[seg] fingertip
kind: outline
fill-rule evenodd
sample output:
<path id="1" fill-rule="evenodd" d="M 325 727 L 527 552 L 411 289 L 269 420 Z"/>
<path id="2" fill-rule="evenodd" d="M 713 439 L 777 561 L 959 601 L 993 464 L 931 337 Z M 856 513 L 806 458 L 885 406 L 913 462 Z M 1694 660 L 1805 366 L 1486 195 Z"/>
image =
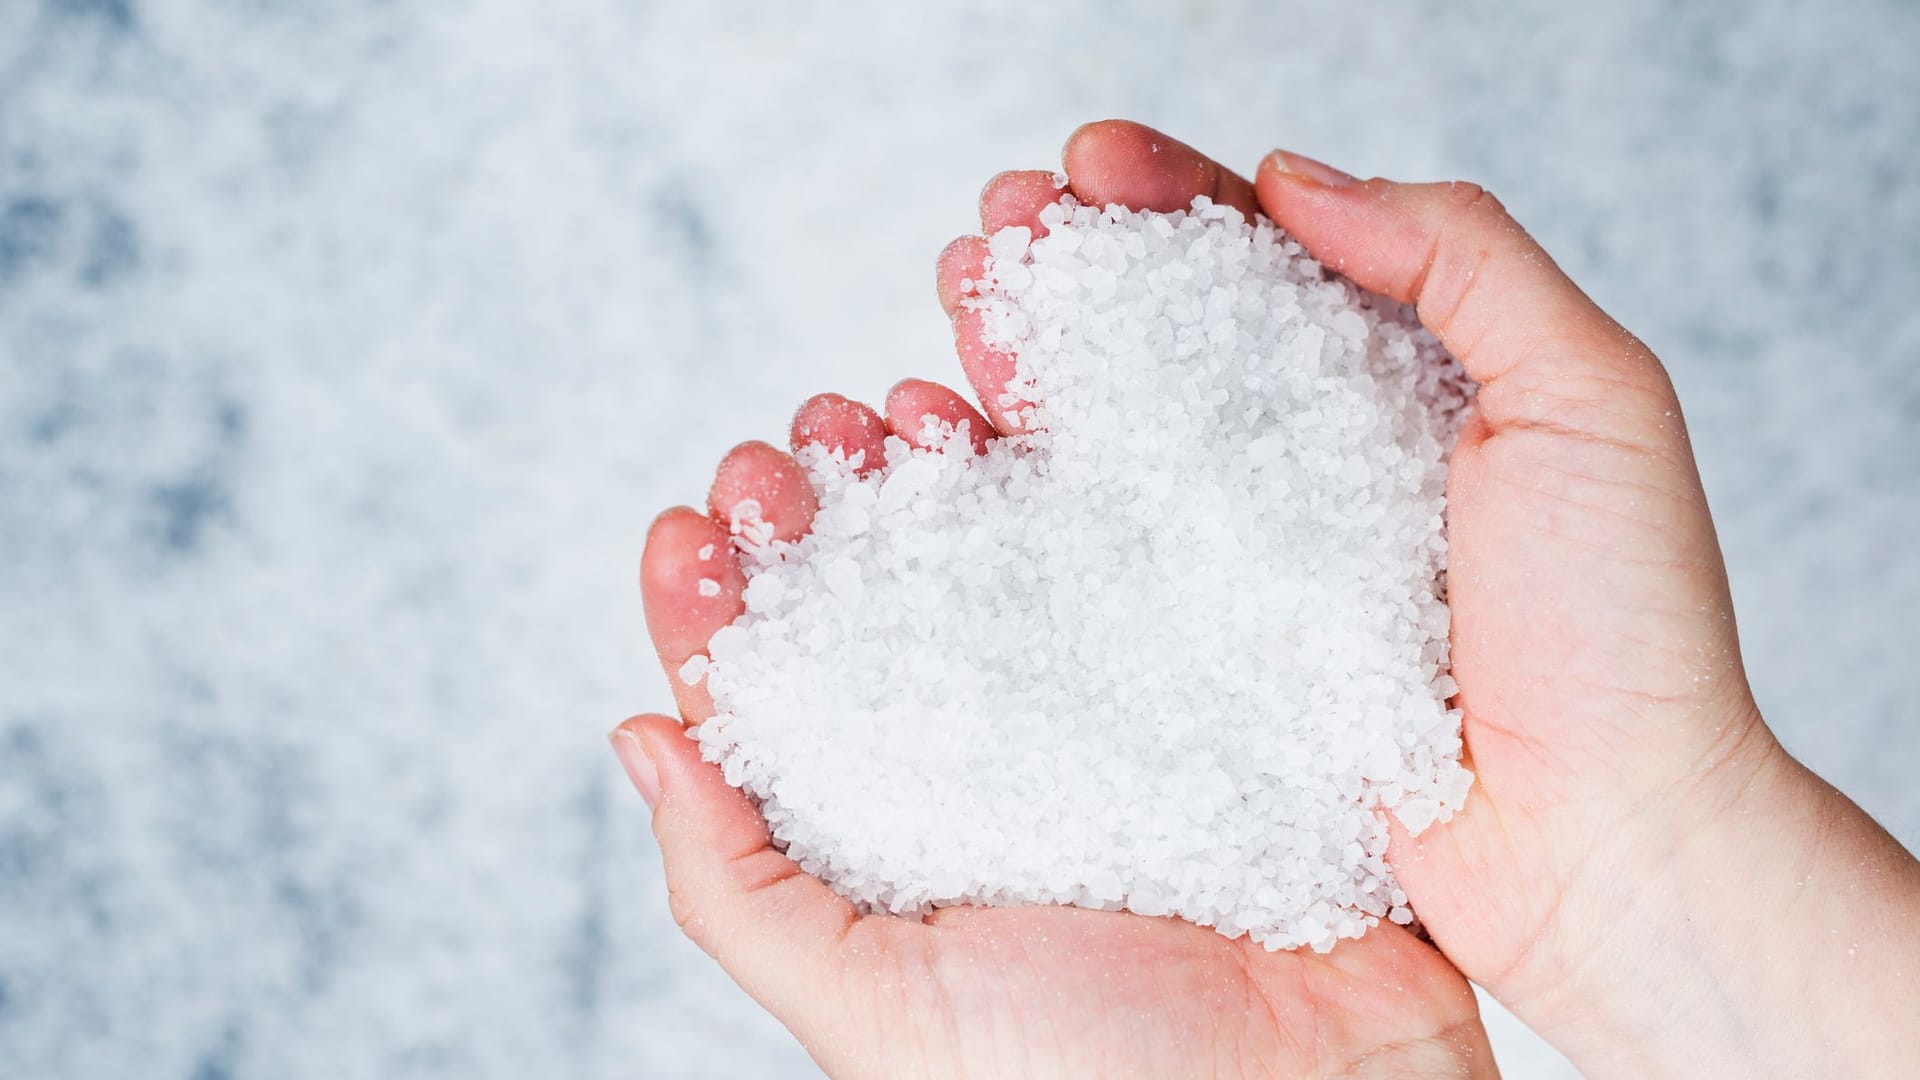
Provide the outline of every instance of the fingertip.
<path id="1" fill-rule="evenodd" d="M 684 757 L 689 753 L 698 758 L 698 743 L 688 737 L 686 728 L 675 718 L 659 714 L 643 714 L 624 721 L 614 729 L 610 737 L 618 749 L 628 745 L 636 747 L 654 773 L 657 792 L 661 798 L 670 786 L 660 777 L 663 770 L 671 770 L 677 780 L 685 767 Z M 683 785 L 674 783 L 670 788 L 677 789 Z"/>
<path id="2" fill-rule="evenodd" d="M 936 261 L 936 287 L 942 309 L 950 316 L 956 312 L 966 298 L 975 294 L 977 282 L 984 272 L 989 250 L 987 240 L 980 236 L 963 236 L 951 241 L 941 252 Z"/>
<path id="3" fill-rule="evenodd" d="M 692 507 L 678 505 L 659 514 L 648 530 L 641 561 L 641 585 L 650 596 L 664 597 L 702 576 L 721 579 L 722 589 L 729 580 L 743 580 L 743 575 L 733 554 L 729 536 L 725 528 Z M 692 593 L 697 597 L 712 590 L 702 590 L 695 586 Z"/>
<path id="4" fill-rule="evenodd" d="M 615 729 L 616 739 L 630 738 L 647 760 L 657 777 L 657 808 L 673 801 L 693 800 L 697 827 L 710 834 L 732 834 L 729 843 L 748 846 L 765 841 L 766 829 L 764 818 L 745 795 L 726 782 L 717 765 L 705 759 L 693 730 L 668 717 L 654 714 L 632 718 Z"/>
<path id="5" fill-rule="evenodd" d="M 1276 149 L 1262 159 L 1253 183 L 1254 196 L 1262 212 L 1312 249 L 1318 244 L 1326 254 L 1322 261 L 1337 268 L 1348 262 L 1347 248 L 1365 243 L 1360 236 L 1349 237 L 1341 222 L 1349 215 L 1345 205 L 1356 191 L 1365 193 L 1374 182 L 1362 182 L 1349 176 L 1342 182 L 1331 182 L 1330 177 L 1339 170 Z M 1322 239 L 1330 226 L 1336 231 Z"/>
<path id="6" fill-rule="evenodd" d="M 979 201 L 979 213 L 983 231 L 988 237 L 1007 227 L 1028 227 L 1034 237 L 1043 236 L 1047 230 L 1038 218 L 1042 210 L 1060 199 L 1063 190 L 1055 183 L 1055 173 L 1038 170 L 1011 170 L 996 175 L 983 187 Z"/>
<path id="7" fill-rule="evenodd" d="M 965 426 L 976 453 L 985 453 L 991 430 L 984 417 L 958 393 L 943 385 L 929 381 L 909 378 L 897 383 L 887 394 L 885 409 L 888 426 L 892 432 L 912 445 L 924 448 L 933 445 L 928 436 L 926 420 L 930 417 L 956 428 Z"/>
<path id="8" fill-rule="evenodd" d="M 1325 188 L 1340 189 L 1358 186 L 1362 183 L 1357 177 L 1340 169 L 1304 155 L 1276 148 L 1263 158 L 1256 174 L 1256 181 L 1264 177 L 1279 180 L 1286 180 Z"/>
<path id="9" fill-rule="evenodd" d="M 830 452 L 839 452 L 850 464 L 857 461 L 856 470 L 863 475 L 884 464 L 887 429 L 884 419 L 872 408 L 835 393 L 822 393 L 810 398 L 797 409 L 790 430 L 790 444 L 795 454 L 807 445 L 821 445 Z"/>
<path id="10" fill-rule="evenodd" d="M 1073 130 L 1063 144 L 1062 157 L 1062 167 L 1069 177 L 1073 176 L 1072 166 L 1092 147 L 1097 147 L 1109 139 L 1134 137 L 1138 132 L 1151 130 L 1136 122 L 1119 118 L 1108 118 L 1083 123 Z"/>
<path id="11" fill-rule="evenodd" d="M 1118 203 L 1140 209 L 1169 210 L 1178 206 L 1149 205 L 1130 202 L 1127 196 L 1134 194 L 1140 185 L 1127 185 L 1130 170 L 1142 161 L 1151 159 L 1156 132 L 1129 121 L 1110 119 L 1084 124 L 1071 133 L 1062 150 L 1062 165 L 1074 193 L 1082 202 L 1097 206 Z"/>
<path id="12" fill-rule="evenodd" d="M 676 520 L 690 514 L 704 521 L 705 517 L 701 513 L 686 505 L 675 505 L 659 511 L 649 523 L 645 535 L 647 544 L 651 544 L 656 533 L 664 527 L 669 527 Z"/>
<path id="13" fill-rule="evenodd" d="M 643 713 L 622 722 L 615 730 L 629 734 L 648 748 L 652 757 L 660 756 L 651 752 L 663 736 L 685 736 L 685 729 L 676 718 L 660 713 Z"/>
<path id="14" fill-rule="evenodd" d="M 729 531 L 692 507 L 676 507 L 658 516 L 649 531 L 640 562 L 640 581 L 646 627 L 681 713 L 688 723 L 699 723 L 712 713 L 711 700 L 703 683 L 690 683 L 680 675 L 690 658 L 705 651 L 712 634 L 744 612 L 745 574 L 735 555 Z"/>
<path id="15" fill-rule="evenodd" d="M 736 533 L 743 532 L 756 518 L 772 528 L 767 539 L 790 542 L 805 534 L 818 507 L 817 497 L 807 476 L 790 455 L 762 441 L 754 440 L 737 445 L 720 462 L 707 498 L 710 515 Z"/>
<path id="16" fill-rule="evenodd" d="M 1169 212 L 1188 208 L 1196 196 L 1205 196 L 1251 216 L 1257 210 L 1252 184 L 1189 146 L 1154 129 L 1132 121 L 1104 120 L 1083 125 L 1071 134 L 1063 149 L 1062 161 L 1074 194 L 1083 202 L 1098 206 L 1118 204 L 1137 210 Z"/>
<path id="17" fill-rule="evenodd" d="M 1257 195 L 1263 195 L 1271 183 L 1288 180 L 1305 183 L 1304 177 L 1287 169 L 1284 160 L 1283 151 L 1276 149 L 1264 156 L 1256 169 L 1254 180 Z"/>
<path id="18" fill-rule="evenodd" d="M 653 755 L 649 750 L 645 733 L 651 727 L 665 725 L 681 731 L 678 721 L 658 714 L 648 714 L 630 718 L 615 727 L 609 734 L 608 738 L 616 757 L 630 781 L 649 809 L 657 808 L 660 798 L 660 779 Z"/>

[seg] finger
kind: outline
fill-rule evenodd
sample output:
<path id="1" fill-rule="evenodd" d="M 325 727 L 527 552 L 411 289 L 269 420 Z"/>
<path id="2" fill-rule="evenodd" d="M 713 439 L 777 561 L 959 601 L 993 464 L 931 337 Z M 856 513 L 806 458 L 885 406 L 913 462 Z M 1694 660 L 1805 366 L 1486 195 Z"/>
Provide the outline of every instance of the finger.
<path id="1" fill-rule="evenodd" d="M 861 474 L 869 472 L 885 464 L 885 440 L 888 433 L 884 419 L 870 407 L 837 394 L 823 393 L 808 399 L 796 412 L 790 430 L 790 445 L 796 453 L 806 445 L 820 444 L 830 452 L 839 452 Z"/>
<path id="2" fill-rule="evenodd" d="M 1246 180 L 1184 144 L 1146 126 L 1120 119 L 1085 124 L 1070 136 L 1063 151 L 1063 165 L 1073 192 L 1080 201 L 1096 206 L 1119 204 L 1133 209 L 1166 212 L 1187 209 L 1197 195 L 1234 207 L 1250 218 L 1256 211 L 1254 189 Z"/>
<path id="3" fill-rule="evenodd" d="M 1046 229 L 1039 220 L 1040 211 L 1061 198 L 1062 190 L 1055 182 L 1055 174 L 1036 170 L 1000 172 L 983 187 L 979 204 L 983 233 L 990 236 L 1004 227 L 1026 226 L 1034 237 L 1045 235 Z M 973 292 L 964 283 L 979 280 L 989 251 L 985 236 L 966 236 L 954 240 L 942 251 L 937 263 L 937 287 L 942 307 L 950 316 L 963 298 Z"/>
<path id="4" fill-rule="evenodd" d="M 703 681 L 690 684 L 681 675 L 691 657 L 704 654 L 712 634 L 742 613 L 745 576 L 738 561 L 727 529 L 694 509 L 680 506 L 661 515 L 650 527 L 641 561 L 640 581 L 647 628 L 685 722 L 697 725 L 712 714 L 712 703 Z"/>
<path id="5" fill-rule="evenodd" d="M 1032 404 L 1008 389 L 1018 373 L 1016 355 L 988 345 L 984 337 L 984 319 L 979 311 L 963 310 L 954 315 L 952 323 L 956 352 L 964 372 L 995 432 L 1004 435 L 1014 434 L 1026 429 L 1022 413 Z"/>
<path id="6" fill-rule="evenodd" d="M 960 305 L 973 292 L 968 283 L 977 281 L 984 270 L 989 247 L 983 237 L 963 237 L 947 245 L 937 265 L 937 287 L 943 308 L 952 317 L 956 349 L 964 371 L 994 432 L 1010 435 L 1022 430 L 1021 411 L 1029 403 L 1007 397 L 1007 388 L 1017 374 L 1014 355 L 988 346 L 983 338 L 981 317 Z M 999 173 L 984 187 L 980 201 L 981 228 L 989 236 L 1007 227 L 1026 227 L 1034 238 L 1048 232 L 1039 219 L 1039 212 L 1062 196 L 1054 174 L 1034 169 Z"/>
<path id="7" fill-rule="evenodd" d="M 1025 226 L 1035 238 L 1048 231 L 1039 221 L 1040 210 L 1061 198 L 1062 189 L 1055 184 L 1055 174 L 1042 171 L 1025 170 L 1004 172 L 991 179 L 983 189 L 978 206 L 983 230 L 987 237 L 1007 226 Z M 952 315 L 964 298 L 973 293 L 967 283 L 977 281 L 983 271 L 988 252 L 985 236 L 967 236 L 955 239 L 942 251 L 937 262 L 937 289 L 943 310 Z"/>
<path id="8" fill-rule="evenodd" d="M 1019 397 L 1003 401 L 1016 374 L 1017 362 L 1013 354 L 987 346 L 982 335 L 982 316 L 962 306 L 962 301 L 976 293 L 974 285 L 983 273 L 988 254 L 987 241 L 980 237 L 962 237 L 950 243 L 937 261 L 937 286 L 942 306 L 951 318 L 956 350 L 964 372 L 994 430 L 1003 436 L 1024 430 L 1020 412 L 1030 404 Z"/>
<path id="9" fill-rule="evenodd" d="M 616 727 L 611 740 L 624 768 L 653 808 L 653 830 L 660 847 L 672 914 L 688 937 L 714 958 L 755 999 L 790 1025 L 838 1004 L 828 999 L 842 945 L 860 920 L 852 905 L 773 847 L 765 820 L 743 793 L 727 784 L 717 766 L 702 759 L 697 745 L 667 716 L 640 716 Z"/>
<path id="10" fill-rule="evenodd" d="M 926 437 L 928 416 L 959 429 L 964 424 L 976 453 L 984 453 L 991 432 L 981 414 L 956 392 L 940 384 L 918 379 L 907 379 L 897 384 L 888 394 L 885 405 L 886 418 L 891 432 L 919 448 L 934 445 Z"/>
<path id="11" fill-rule="evenodd" d="M 1362 286 L 1415 306 L 1422 323 L 1441 340 L 1481 385 L 1477 410 L 1492 430 L 1529 424 L 1584 431 L 1624 440 L 1676 429 L 1678 410 L 1664 372 L 1650 352 L 1595 305 L 1490 194 L 1474 184 L 1401 184 L 1379 179 L 1361 181 L 1307 158 L 1276 151 L 1263 162 L 1256 178 L 1260 206 L 1318 259 Z"/>
<path id="12" fill-rule="evenodd" d="M 966 236 L 955 239 L 944 248 L 936 261 L 936 287 L 942 309 L 950 316 L 954 315 L 964 300 L 976 294 L 976 285 L 984 271 L 988 253 L 988 244 L 983 236 Z"/>
<path id="13" fill-rule="evenodd" d="M 1034 238 L 1045 235 L 1046 230 L 1039 220 L 1040 211 L 1061 198 L 1062 188 L 1055 183 L 1055 173 L 1035 170 L 1018 170 L 999 173 L 985 185 L 980 196 L 979 209 L 983 233 L 988 237 L 1006 227 L 1027 227 Z"/>
<path id="14" fill-rule="evenodd" d="M 710 514 L 736 534 L 754 542 L 796 540 L 808 530 L 819 504 L 809 479 L 791 456 L 764 442 L 752 441 L 735 446 L 720 462 L 707 500 Z M 756 521 L 771 528 L 767 531 L 757 531 L 752 527 Z"/>

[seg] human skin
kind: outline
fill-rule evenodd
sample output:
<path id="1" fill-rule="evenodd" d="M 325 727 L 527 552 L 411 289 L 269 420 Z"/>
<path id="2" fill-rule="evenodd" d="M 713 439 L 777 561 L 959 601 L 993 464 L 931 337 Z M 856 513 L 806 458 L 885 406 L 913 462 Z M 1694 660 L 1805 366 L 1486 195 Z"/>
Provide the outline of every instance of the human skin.
<path id="1" fill-rule="evenodd" d="M 1453 671 L 1475 789 L 1461 814 L 1413 839 L 1396 825 L 1389 859 L 1433 943 L 1386 924 L 1326 955 L 1270 952 L 1176 920 L 1061 908 L 945 909 L 923 923 L 861 915 L 773 848 L 761 817 L 680 732 L 712 711 L 703 689 L 672 680 L 682 717 L 638 716 L 615 729 L 614 747 L 653 813 L 679 923 L 836 1076 L 1493 1075 L 1494 1067 L 1465 977 L 1477 981 L 1592 1076 L 1889 1075 L 1920 1060 L 1920 865 L 1865 813 L 1788 756 L 1760 718 L 1742 667 L 1725 572 L 1676 398 L 1657 358 L 1577 289 L 1492 197 L 1474 185 L 1362 181 L 1290 153 L 1270 154 L 1249 183 L 1167 136 L 1116 120 L 1075 131 L 1063 157 L 1072 192 L 1083 201 L 1173 211 L 1200 194 L 1274 219 L 1324 263 L 1362 285 L 1411 304 L 1482 387 L 1452 460 L 1448 489 Z M 750 442 L 722 460 L 704 514 L 684 507 L 664 513 L 650 531 L 640 574 L 650 634 L 670 675 L 740 611 L 744 580 L 723 525 L 734 503 L 751 496 L 783 536 L 804 534 L 814 509 L 812 492 L 788 454 Z M 912 379 L 896 387 L 880 413 L 829 394 L 809 400 L 796 417 L 792 439 L 878 454 L 888 430 L 910 438 L 928 413 L 1005 434 L 1017 422 L 999 399 L 1013 360 L 984 347 L 962 288 L 986 254 L 983 238 L 952 243 L 938 260 L 938 292 L 985 416 L 952 390 Z M 981 197 L 983 231 L 1026 224 L 1057 194 L 1048 172 L 996 176 Z M 721 582 L 720 596 L 699 596 L 701 577 Z"/>

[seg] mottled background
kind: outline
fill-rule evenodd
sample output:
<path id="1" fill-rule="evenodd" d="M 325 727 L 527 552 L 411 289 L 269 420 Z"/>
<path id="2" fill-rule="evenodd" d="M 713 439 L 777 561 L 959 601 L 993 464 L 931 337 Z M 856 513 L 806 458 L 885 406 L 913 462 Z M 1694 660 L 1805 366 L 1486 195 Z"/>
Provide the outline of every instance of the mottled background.
<path id="1" fill-rule="evenodd" d="M 601 740 L 615 720 L 669 700 L 645 653 L 633 567 L 647 521 L 665 504 L 699 498 L 713 461 L 735 440 L 779 434 L 794 403 L 822 388 L 876 399 L 897 376 L 958 377 L 932 293 L 932 256 L 971 222 L 977 186 L 1001 167 L 1049 165 L 1075 123 L 1112 114 L 1149 120 L 1243 166 L 1280 142 L 1361 172 L 1483 180 L 1675 371 L 1719 518 L 1756 690 L 1786 743 L 1912 843 L 1920 842 L 1920 687 L 1909 626 L 1920 590 L 1920 7 L 1905 2 L 1543 5 L 1216 2 L 906 5 L 344 0 L 0 0 L 0 1073 L 10 1077 L 807 1076 L 805 1055 L 672 929 L 644 816 Z M 1566 1066 L 1497 1018 L 1510 1075 L 1559 1076 Z"/>

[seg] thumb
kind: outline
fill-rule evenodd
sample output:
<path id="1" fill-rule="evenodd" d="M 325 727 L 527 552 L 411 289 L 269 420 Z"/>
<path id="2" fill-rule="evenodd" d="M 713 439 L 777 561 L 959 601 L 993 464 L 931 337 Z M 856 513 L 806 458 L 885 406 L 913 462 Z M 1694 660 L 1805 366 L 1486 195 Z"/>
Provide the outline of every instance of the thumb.
<path id="1" fill-rule="evenodd" d="M 1493 431 L 1529 426 L 1651 448 L 1669 446 L 1680 433 L 1678 406 L 1665 372 L 1649 350 L 1590 300 L 1488 191 L 1471 183 L 1402 184 L 1380 179 L 1361 180 L 1299 155 L 1276 150 L 1261 163 L 1254 186 L 1261 208 L 1322 262 L 1366 288 L 1415 306 L 1421 322 L 1434 333 L 1480 385 L 1478 412 Z"/>
<path id="2" fill-rule="evenodd" d="M 744 990 L 790 1026 L 822 1005 L 822 987 L 842 942 L 859 917 L 851 904 L 774 848 L 764 818 L 744 794 L 727 784 L 718 767 L 701 759 L 697 745 L 673 718 L 651 714 L 624 721 L 610 736 L 617 757 L 654 812 L 653 828 L 663 856 L 671 912 L 687 936 L 714 958 Z"/>

